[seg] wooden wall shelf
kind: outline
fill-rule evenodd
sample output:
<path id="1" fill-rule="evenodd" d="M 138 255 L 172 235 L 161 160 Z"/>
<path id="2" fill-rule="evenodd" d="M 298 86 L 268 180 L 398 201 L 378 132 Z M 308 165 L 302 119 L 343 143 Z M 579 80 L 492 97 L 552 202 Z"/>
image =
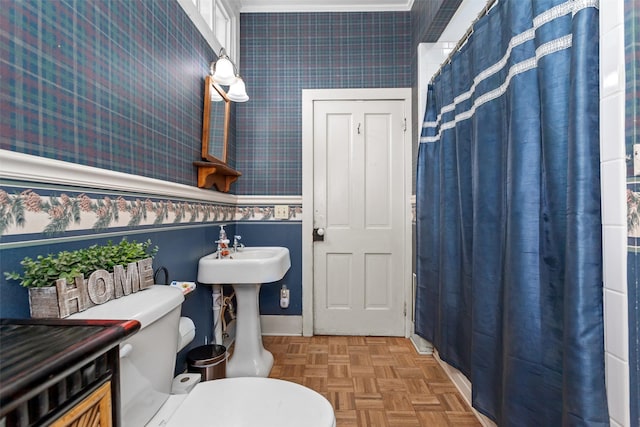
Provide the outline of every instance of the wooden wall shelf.
<path id="1" fill-rule="evenodd" d="M 232 183 L 236 181 L 241 174 L 240 172 L 221 162 L 209 161 L 197 161 L 192 163 L 198 168 L 198 182 L 197 184 L 199 188 L 210 188 L 214 185 L 218 191 L 224 192 L 228 192 Z"/>

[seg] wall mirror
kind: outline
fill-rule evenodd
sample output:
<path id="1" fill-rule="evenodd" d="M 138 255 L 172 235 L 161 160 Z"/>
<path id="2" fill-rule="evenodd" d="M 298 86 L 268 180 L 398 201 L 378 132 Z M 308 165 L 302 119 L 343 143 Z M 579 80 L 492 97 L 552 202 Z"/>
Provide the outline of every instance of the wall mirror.
<path id="1" fill-rule="evenodd" d="M 227 148 L 230 110 L 230 101 L 225 92 L 218 84 L 214 82 L 211 76 L 206 76 L 205 85 L 202 142 L 202 158 L 209 161 L 226 163 L 227 159 Z"/>
<path id="2" fill-rule="evenodd" d="M 228 192 L 232 183 L 236 181 L 241 173 L 226 165 L 230 114 L 230 100 L 223 88 L 213 81 L 212 76 L 208 75 L 205 79 L 205 87 L 203 117 L 202 146 L 201 156 L 203 161 L 193 162 L 198 170 L 198 188 L 210 188 L 214 186 L 220 191 Z"/>

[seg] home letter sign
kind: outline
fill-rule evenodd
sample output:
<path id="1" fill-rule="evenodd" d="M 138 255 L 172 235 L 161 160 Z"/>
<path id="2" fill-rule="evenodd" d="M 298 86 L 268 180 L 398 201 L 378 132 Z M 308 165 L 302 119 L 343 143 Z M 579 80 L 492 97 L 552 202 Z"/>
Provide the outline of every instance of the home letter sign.
<path id="1" fill-rule="evenodd" d="M 152 257 L 128 264 L 126 270 L 121 266 L 115 266 L 113 274 L 103 270 L 95 270 L 86 281 L 82 275 L 76 276 L 73 284 L 68 284 L 65 279 L 57 279 L 55 287 L 47 288 L 29 288 L 31 317 L 55 317 L 64 318 L 74 313 L 79 312 L 96 305 L 105 303 L 112 299 L 123 297 L 147 288 L 153 285 L 153 278 Z"/>

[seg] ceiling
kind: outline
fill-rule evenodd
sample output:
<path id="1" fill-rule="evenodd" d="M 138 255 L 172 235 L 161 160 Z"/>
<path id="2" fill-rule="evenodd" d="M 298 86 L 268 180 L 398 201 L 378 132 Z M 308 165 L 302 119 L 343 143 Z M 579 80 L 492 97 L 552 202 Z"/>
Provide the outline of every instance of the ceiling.
<path id="1" fill-rule="evenodd" d="M 240 12 L 246 13 L 257 12 L 339 12 L 406 11 L 410 10 L 414 0 L 234 0 L 240 7 Z"/>

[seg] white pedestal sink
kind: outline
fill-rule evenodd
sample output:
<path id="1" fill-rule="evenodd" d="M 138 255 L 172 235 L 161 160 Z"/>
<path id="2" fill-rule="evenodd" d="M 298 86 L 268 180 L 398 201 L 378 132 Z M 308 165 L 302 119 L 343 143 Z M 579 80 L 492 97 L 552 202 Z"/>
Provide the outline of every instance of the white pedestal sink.
<path id="1" fill-rule="evenodd" d="M 290 262 L 289 249 L 282 247 L 245 247 L 240 251 L 232 254 L 226 258 L 218 259 L 216 253 L 210 254 L 200 259 L 198 269 L 198 282 L 206 284 L 233 284 L 236 296 L 237 307 L 235 347 L 232 356 L 227 364 L 227 377 L 241 377 L 252 376 L 267 377 L 273 364 L 273 355 L 263 347 L 259 313 L 259 291 L 262 284 L 280 280 L 290 268 Z"/>

